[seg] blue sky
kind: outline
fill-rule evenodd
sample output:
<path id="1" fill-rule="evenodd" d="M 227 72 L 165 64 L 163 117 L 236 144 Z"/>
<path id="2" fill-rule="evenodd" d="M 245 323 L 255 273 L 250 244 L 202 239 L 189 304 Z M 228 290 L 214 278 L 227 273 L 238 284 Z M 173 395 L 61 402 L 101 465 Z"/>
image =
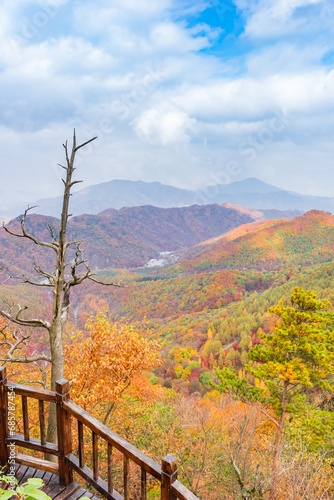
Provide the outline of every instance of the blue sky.
<path id="1" fill-rule="evenodd" d="M 334 196 L 334 2 L 327 0 L 160 0 L 156 3 L 149 0 L 3 0 L 0 21 L 0 138 L 2 155 L 0 216 L 5 214 L 12 202 L 31 203 L 40 198 L 55 196 L 61 193 L 60 172 L 57 163 L 63 161 L 62 143 L 71 137 L 73 126 L 82 142 L 97 134 L 99 139 L 78 158 L 78 177 L 84 180 L 83 187 L 117 178 L 160 182 L 190 189 L 200 188 L 208 184 L 231 182 L 253 176 L 283 188 L 315 195 Z"/>

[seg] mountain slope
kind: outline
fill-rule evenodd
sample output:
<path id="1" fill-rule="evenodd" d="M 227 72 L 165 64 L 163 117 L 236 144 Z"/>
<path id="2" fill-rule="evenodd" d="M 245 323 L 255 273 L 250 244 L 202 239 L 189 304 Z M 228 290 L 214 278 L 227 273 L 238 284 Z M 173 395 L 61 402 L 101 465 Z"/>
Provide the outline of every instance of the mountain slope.
<path id="1" fill-rule="evenodd" d="M 297 263 L 305 265 L 330 261 L 334 256 L 334 216 L 329 213 L 313 210 L 292 220 L 283 219 L 279 220 L 259 221 L 236 228 L 227 234 L 210 241 L 201 243 L 186 253 L 182 261 L 174 266 L 174 271 L 217 268 L 242 268 L 246 267 L 272 269 L 283 263 Z"/>
<path id="2" fill-rule="evenodd" d="M 107 210 L 97 215 L 81 215 L 70 219 L 68 229 L 68 239 L 84 240 L 83 247 L 85 257 L 90 261 L 93 269 L 119 267 L 136 267 L 145 265 L 148 260 L 159 257 L 160 252 L 167 251 L 178 251 L 186 249 L 200 242 L 227 232 L 236 227 L 259 219 L 262 214 L 253 210 L 248 210 L 241 207 L 228 207 L 217 205 L 200 206 L 196 205 L 189 207 L 164 209 L 150 206 Z M 11 264 L 29 271 L 33 266 L 33 262 L 41 260 L 49 268 L 52 264 L 53 255 L 44 248 L 37 247 L 34 243 L 8 235 L 2 228 L 0 234 L 0 247 L 2 263 Z M 47 223 L 51 223 L 56 229 L 58 225 L 58 219 L 33 214 L 27 217 L 27 228 L 34 234 L 44 239 L 48 239 Z M 9 222 L 8 227 L 12 230 L 19 231 L 19 218 Z"/>

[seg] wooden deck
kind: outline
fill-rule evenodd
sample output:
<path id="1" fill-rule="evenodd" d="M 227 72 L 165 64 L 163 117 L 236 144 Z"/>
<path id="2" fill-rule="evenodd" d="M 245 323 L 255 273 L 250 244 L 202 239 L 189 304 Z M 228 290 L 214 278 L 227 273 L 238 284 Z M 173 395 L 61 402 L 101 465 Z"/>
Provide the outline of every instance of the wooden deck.
<path id="1" fill-rule="evenodd" d="M 74 481 L 68 486 L 62 486 L 59 481 L 59 476 L 49 472 L 32 468 L 25 465 L 15 464 L 16 472 L 15 476 L 19 485 L 23 484 L 30 478 L 41 478 L 44 482 L 44 487 L 41 489 L 54 500 L 78 500 L 82 497 L 87 497 L 93 500 L 101 500 L 92 493 L 87 491 Z"/>
<path id="2" fill-rule="evenodd" d="M 88 493 L 73 480 L 74 472 L 99 495 L 106 500 L 130 500 L 132 488 L 136 489 L 136 496 L 142 500 L 147 500 L 148 481 L 157 480 L 160 484 L 160 500 L 200 500 L 177 479 L 177 459 L 169 453 L 161 459 L 160 465 L 77 405 L 70 399 L 69 382 L 63 379 L 56 382 L 56 391 L 38 389 L 8 382 L 5 367 L 0 367 L 0 466 L 7 467 L 10 458 L 16 458 L 18 478 L 22 485 L 26 479 L 33 477 L 42 478 L 45 482 L 45 492 L 55 500 L 79 500 L 83 495 L 95 500 L 94 493 Z M 45 403 L 56 404 L 57 428 L 57 444 L 46 441 L 46 426 Z M 30 435 L 29 406 L 31 400 L 38 402 L 39 414 L 39 440 Z M 122 484 L 118 492 L 114 487 L 114 466 L 116 453 L 122 457 Z M 16 397 L 21 398 L 23 431 L 18 434 L 14 424 L 15 410 L 13 403 Z M 12 445 L 44 454 L 44 456 L 53 455 L 58 458 L 55 462 L 16 452 L 12 455 Z M 135 481 L 130 478 L 131 463 L 140 469 L 140 476 Z M 77 427 L 77 456 L 75 455 L 73 434 Z M 99 456 L 99 441 L 106 451 L 105 456 Z M 101 477 L 102 459 L 106 477 Z"/>

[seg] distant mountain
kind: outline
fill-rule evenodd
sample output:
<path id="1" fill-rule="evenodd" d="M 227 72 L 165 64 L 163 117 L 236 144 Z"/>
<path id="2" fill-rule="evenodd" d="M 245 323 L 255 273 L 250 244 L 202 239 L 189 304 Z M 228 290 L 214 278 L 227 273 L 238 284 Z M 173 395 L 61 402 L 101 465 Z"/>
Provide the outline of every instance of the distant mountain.
<path id="1" fill-rule="evenodd" d="M 209 205 L 165 209 L 151 206 L 123 208 L 119 210 L 109 209 L 97 215 L 82 215 L 69 219 L 68 238 L 84 241 L 83 247 L 85 256 L 91 263 L 93 269 L 118 267 L 129 268 L 143 266 L 151 259 L 157 259 L 162 251 L 181 251 L 208 239 L 225 233 L 243 224 L 264 219 L 264 215 L 258 211 L 237 206 Z M 42 262 L 48 267 L 52 266 L 53 255 L 44 248 L 40 248 L 31 242 L 10 235 L 0 228 L 0 266 L 10 264 L 26 271 L 33 269 L 33 261 Z M 56 229 L 59 223 L 58 219 L 36 214 L 27 216 L 27 228 L 34 234 L 46 240 L 49 238 L 47 227 L 50 222 Z M 19 231 L 19 218 L 11 221 L 8 225 L 11 230 Z"/>
<path id="2" fill-rule="evenodd" d="M 194 192 L 155 182 L 149 183 L 141 181 L 113 180 L 112 181 L 90 186 L 77 192 L 73 193 L 70 205 L 70 210 L 73 215 L 90 214 L 97 214 L 107 209 L 113 208 L 118 210 L 124 207 L 131 207 L 151 205 L 162 208 L 168 208 L 194 205 Z M 57 197 L 37 201 L 35 205 L 39 206 L 33 212 L 51 216 L 59 216 L 61 212 L 62 201 L 62 197 Z"/>
<path id="3" fill-rule="evenodd" d="M 71 196 L 70 210 L 73 215 L 90 214 L 97 214 L 109 208 L 119 209 L 125 207 L 130 207 L 150 205 L 162 208 L 182 207 L 183 206 L 229 203 L 260 210 L 269 210 L 292 211 L 297 210 L 303 212 L 314 209 L 334 212 L 334 198 L 314 197 L 286 191 L 253 178 L 243 180 L 226 185 L 210 186 L 202 190 L 192 191 L 162 184 L 158 182 L 149 183 L 141 181 L 115 180 L 91 186 L 76 192 Z M 61 209 L 62 197 L 39 200 L 33 204 L 38 206 L 33 212 L 55 217 L 59 217 Z M 21 207 L 21 213 L 25 207 Z"/>
<path id="4" fill-rule="evenodd" d="M 334 198 L 318 197 L 299 194 L 281 189 L 263 182 L 255 178 L 251 178 L 225 185 L 218 185 L 213 189 L 207 189 L 208 196 L 205 190 L 198 192 L 198 200 L 204 203 L 220 203 L 225 202 L 234 203 L 239 205 L 261 210 L 263 209 L 290 210 L 308 211 L 313 209 L 334 212 Z"/>

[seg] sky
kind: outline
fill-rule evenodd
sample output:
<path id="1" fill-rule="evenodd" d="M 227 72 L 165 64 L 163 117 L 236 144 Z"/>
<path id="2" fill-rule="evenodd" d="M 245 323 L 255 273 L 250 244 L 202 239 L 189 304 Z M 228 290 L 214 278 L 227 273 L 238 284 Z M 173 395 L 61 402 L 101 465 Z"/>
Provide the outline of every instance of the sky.
<path id="1" fill-rule="evenodd" d="M 330 0 L 73 0 L 2 0 L 0 19 L 0 134 L 1 156 L 0 215 L 5 214 L 13 203 L 32 203 L 38 199 L 56 196 L 62 193 L 61 168 L 56 164 L 64 162 L 63 143 L 71 138 L 75 127 L 79 143 L 98 136 L 93 144 L 82 150 L 77 159 L 76 178 L 84 180 L 77 189 L 115 179 L 156 181 L 188 189 L 199 189 L 206 185 L 227 183 L 253 176 L 282 188 L 311 195 L 334 196 L 334 2 Z"/>

